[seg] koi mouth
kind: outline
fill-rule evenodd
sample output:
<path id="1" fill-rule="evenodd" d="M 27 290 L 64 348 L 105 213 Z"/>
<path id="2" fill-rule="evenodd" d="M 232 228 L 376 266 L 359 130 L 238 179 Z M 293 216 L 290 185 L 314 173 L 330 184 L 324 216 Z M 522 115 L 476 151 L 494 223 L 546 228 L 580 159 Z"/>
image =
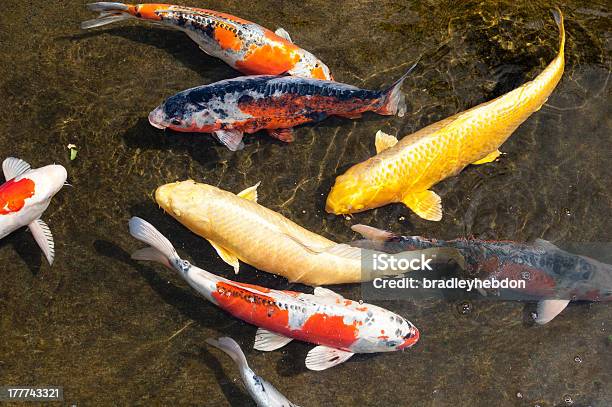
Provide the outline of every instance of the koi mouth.
<path id="1" fill-rule="evenodd" d="M 148 119 L 150 124 L 154 127 L 162 130 L 166 129 L 167 126 L 166 126 L 162 124 L 162 120 L 160 120 L 160 114 L 159 109 L 155 109 L 149 114 Z"/>
<path id="2" fill-rule="evenodd" d="M 414 345 L 419 340 L 420 336 L 419 330 L 415 327 L 412 327 L 409 335 L 402 344 L 398 346 L 397 350 L 402 350 L 410 347 Z"/>

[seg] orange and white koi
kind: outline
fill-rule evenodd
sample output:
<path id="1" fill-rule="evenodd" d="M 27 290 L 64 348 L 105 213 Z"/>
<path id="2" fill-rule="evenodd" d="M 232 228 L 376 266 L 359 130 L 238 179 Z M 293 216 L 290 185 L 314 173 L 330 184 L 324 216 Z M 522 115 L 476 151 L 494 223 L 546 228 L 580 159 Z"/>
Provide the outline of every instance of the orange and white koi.
<path id="1" fill-rule="evenodd" d="M 137 251 L 131 257 L 135 259 L 156 261 L 179 272 L 189 285 L 211 302 L 236 317 L 259 328 L 256 335 L 254 348 L 263 351 L 271 351 L 281 348 L 294 339 L 319 345 L 307 353 L 306 368 L 313 370 L 323 370 L 344 362 L 356 353 L 372 353 L 396 351 L 413 346 L 419 339 L 419 329 L 399 315 L 375 305 L 349 300 L 328 289 L 317 287 L 312 294 L 270 289 L 260 286 L 235 282 L 199 268 L 180 258 L 171 243 L 149 223 L 140 218 L 134 217 L 128 222 L 131 236 L 151 246 Z"/>
<path id="2" fill-rule="evenodd" d="M 272 75 L 288 74 L 302 77 L 332 80 L 329 68 L 311 53 L 294 44 L 286 31 L 281 28 L 274 32 L 254 23 L 235 16 L 211 10 L 165 4 L 127 4 L 115 2 L 97 2 L 88 5 L 89 10 L 101 13 L 97 19 L 87 21 L 80 24 L 84 30 L 131 18 L 135 18 L 176 28 L 186 33 L 207 54 L 222 60 L 235 69 L 249 75 L 267 74 Z"/>
<path id="3" fill-rule="evenodd" d="M 535 79 L 504 95 L 426 127 L 398 141 L 396 137 L 379 132 L 376 137 L 376 155 L 365 161 L 355 165 L 337 178 L 327 199 L 326 212 L 337 214 L 355 213 L 397 202 L 401 202 L 422 218 L 438 222 L 442 217 L 441 197 L 430 190 L 432 186 L 449 177 L 456 175 L 469 164 L 479 165 L 495 161 L 501 154 L 498 149 L 521 124 L 542 107 L 561 79 L 564 69 L 564 50 L 565 36 L 562 13 L 555 9 L 554 16 L 560 31 L 559 52 L 552 62 Z"/>
<path id="4" fill-rule="evenodd" d="M 0 239 L 20 228 L 25 226 L 29 228 L 37 243 L 42 250 L 49 264 L 53 263 L 55 253 L 53 237 L 47 225 L 40 218 L 49 205 L 52 198 L 65 184 L 67 177 L 67 173 L 64 167 L 60 165 L 50 165 L 36 169 L 31 169 L 30 165 L 24 161 L 10 156 L 3 163 L 2 167 L 6 182 L 0 186 Z"/>

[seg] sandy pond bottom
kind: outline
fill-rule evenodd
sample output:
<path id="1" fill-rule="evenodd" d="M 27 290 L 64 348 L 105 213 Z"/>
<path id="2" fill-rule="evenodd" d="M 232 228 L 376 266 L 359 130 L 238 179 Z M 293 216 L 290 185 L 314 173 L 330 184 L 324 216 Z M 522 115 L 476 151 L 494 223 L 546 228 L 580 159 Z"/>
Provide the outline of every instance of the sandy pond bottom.
<path id="1" fill-rule="evenodd" d="M 271 354 L 251 350 L 255 328 L 236 320 L 198 297 L 176 274 L 157 266 L 132 262 L 128 253 L 141 246 L 127 233 L 127 220 L 134 214 L 148 219 L 174 242 L 182 255 L 201 267 L 231 278 L 233 273 L 208 244 L 159 210 L 151 197 L 156 186 L 189 177 L 237 192 L 260 181 L 259 202 L 312 230 L 341 242 L 356 239 L 349 226 L 359 222 L 404 233 L 444 238 L 472 235 L 484 238 L 526 241 L 541 237 L 556 242 L 611 242 L 612 177 L 610 168 L 609 11 L 603 2 L 562 2 L 568 36 L 566 74 L 546 105 L 517 130 L 501 150 L 506 153 L 499 162 L 472 168 L 434 188 L 442 197 L 446 214 L 440 223 L 425 222 L 398 204 L 346 218 L 326 215 L 323 202 L 336 175 L 374 153 L 373 136 L 378 129 L 402 136 L 435 121 L 502 94 L 535 76 L 555 56 L 558 36 L 546 2 L 345 1 L 190 1 L 192 5 L 230 12 L 274 29 L 282 25 L 296 41 L 328 63 L 337 80 L 373 89 L 390 83 L 421 55 L 421 68 L 404 85 L 410 112 L 402 119 L 367 115 L 361 120 L 332 119 L 297 129 L 297 142 L 287 146 L 261 133 L 246 138 L 246 149 L 233 155 L 206 135 L 178 135 L 160 131 L 148 125 L 147 114 L 164 98 L 180 90 L 238 75 L 224 64 L 203 54 L 184 34 L 131 21 L 83 33 L 77 23 L 92 17 L 79 1 L 4 0 L 0 17 L 0 138 L 0 156 L 17 155 L 38 167 L 53 162 L 67 166 L 72 187 L 60 192 L 44 215 L 54 234 L 57 248 L 56 264 L 49 269 L 28 231 L 22 230 L 0 241 L 0 384 L 63 385 L 66 402 L 79 405 L 252 405 L 229 358 L 204 344 L 205 338 L 230 335 L 242 345 L 253 368 L 295 402 L 304 406 L 565 406 L 611 406 L 611 306 L 604 304 L 574 304 L 544 328 L 525 323 L 529 308 L 518 302 L 473 301 L 470 312 L 463 314 L 459 302 L 442 300 L 377 302 L 411 320 L 422 332 L 420 343 L 405 352 L 355 357 L 343 365 L 323 372 L 307 372 L 303 362 L 310 345 L 295 342 Z M 308 289 L 243 265 L 239 280 L 279 288 Z M 345 297 L 360 299 L 360 286 L 336 287 Z M 78 158 L 70 162 L 66 144 L 78 145 Z"/>

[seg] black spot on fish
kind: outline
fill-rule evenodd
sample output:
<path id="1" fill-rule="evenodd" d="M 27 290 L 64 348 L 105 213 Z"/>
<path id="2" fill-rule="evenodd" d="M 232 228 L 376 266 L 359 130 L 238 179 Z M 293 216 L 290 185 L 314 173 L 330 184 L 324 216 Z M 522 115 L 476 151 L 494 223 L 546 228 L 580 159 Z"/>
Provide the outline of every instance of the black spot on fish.
<path id="1" fill-rule="evenodd" d="M 253 102 L 254 100 L 254 98 L 252 96 L 248 95 L 242 95 L 238 100 L 238 104 L 239 106 L 244 104 L 248 104 L 247 105 Z"/>

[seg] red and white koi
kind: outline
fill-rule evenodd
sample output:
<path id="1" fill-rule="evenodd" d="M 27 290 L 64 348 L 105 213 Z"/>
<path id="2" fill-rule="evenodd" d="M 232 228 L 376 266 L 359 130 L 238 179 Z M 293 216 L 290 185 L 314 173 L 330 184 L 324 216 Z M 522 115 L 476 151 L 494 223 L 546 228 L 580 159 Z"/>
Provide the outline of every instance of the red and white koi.
<path id="1" fill-rule="evenodd" d="M 149 260 L 156 261 L 179 272 L 189 285 L 211 302 L 239 319 L 259 327 L 256 335 L 254 348 L 263 351 L 270 351 L 278 349 L 295 339 L 319 345 L 308 353 L 305 366 L 312 370 L 323 370 L 344 362 L 356 353 L 372 353 L 402 350 L 415 344 L 419 338 L 419 330 L 399 315 L 375 305 L 349 300 L 328 289 L 317 287 L 312 294 L 270 289 L 260 286 L 236 282 L 216 275 L 192 265 L 188 261 L 181 259 L 170 242 L 149 223 L 140 218 L 134 217 L 128 222 L 131 236 L 151 246 L 133 253 L 132 258 L 139 260 Z"/>
<path id="2" fill-rule="evenodd" d="M 294 44 L 286 31 L 280 28 L 273 32 L 257 24 L 232 15 L 204 9 L 165 4 L 127 4 L 115 2 L 98 2 L 87 5 L 91 11 L 100 12 L 100 17 L 82 23 L 81 28 L 88 29 L 131 18 L 135 18 L 175 28 L 185 32 L 207 54 L 222 60 L 235 69 L 249 75 L 267 74 L 272 75 L 288 74 L 303 77 L 332 80 L 329 68 L 314 55 Z"/>
<path id="3" fill-rule="evenodd" d="M 6 182 L 0 186 L 0 239 L 22 227 L 27 226 L 42 250 L 49 264 L 53 263 L 55 253 L 53 237 L 47 225 L 40 218 L 49 205 L 52 198 L 65 184 L 67 177 L 67 173 L 64 167 L 60 165 L 50 165 L 36 169 L 31 169 L 30 165 L 24 161 L 16 158 L 9 157 L 3 163 L 2 167 Z"/>

